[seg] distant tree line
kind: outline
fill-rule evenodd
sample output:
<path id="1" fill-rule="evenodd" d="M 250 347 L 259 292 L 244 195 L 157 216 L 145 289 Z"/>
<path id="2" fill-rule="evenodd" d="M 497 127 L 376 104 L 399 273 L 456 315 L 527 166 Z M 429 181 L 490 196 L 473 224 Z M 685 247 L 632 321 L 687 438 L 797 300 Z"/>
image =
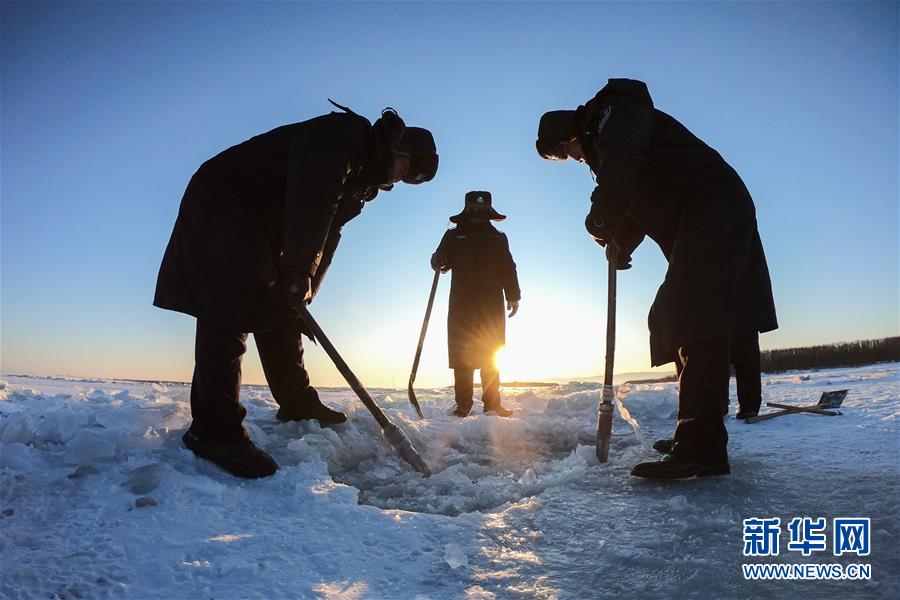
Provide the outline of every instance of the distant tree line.
<path id="1" fill-rule="evenodd" d="M 891 361 L 900 361 L 900 337 L 887 337 L 882 339 L 835 343 L 808 347 L 767 350 L 761 352 L 761 368 L 763 372 L 769 372 L 853 366 Z"/>

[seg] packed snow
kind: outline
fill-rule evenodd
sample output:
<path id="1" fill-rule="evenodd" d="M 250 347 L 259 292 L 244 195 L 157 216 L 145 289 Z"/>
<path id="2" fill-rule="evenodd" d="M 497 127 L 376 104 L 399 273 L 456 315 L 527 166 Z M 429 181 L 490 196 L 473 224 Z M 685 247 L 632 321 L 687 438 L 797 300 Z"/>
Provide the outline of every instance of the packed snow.
<path id="1" fill-rule="evenodd" d="M 633 463 L 658 458 L 649 444 L 672 433 L 677 406 L 677 383 L 620 385 L 609 463 L 599 465 L 593 452 L 599 384 L 575 382 L 550 388 L 504 388 L 504 403 L 516 412 L 511 419 L 473 412 L 466 420 L 452 417 L 452 389 L 421 390 L 417 395 L 427 418 L 418 421 L 402 390 L 370 390 L 391 419 L 403 428 L 435 474 L 425 479 L 393 454 L 381 438 L 375 421 L 349 389 L 320 389 L 324 402 L 347 413 L 348 423 L 325 430 L 312 423 L 277 423 L 273 398 L 265 387 L 247 386 L 242 390 L 251 438 L 275 457 L 281 468 L 271 479 L 239 480 L 184 448 L 179 439 L 190 421 L 189 385 L 4 376 L 0 386 L 0 598 L 574 598 L 900 597 L 900 435 L 900 363 L 764 376 L 764 401 L 813 405 L 824 390 L 850 389 L 839 416 L 791 415 L 750 425 L 734 419 L 735 401 L 728 419 L 732 476 L 669 482 L 641 481 L 628 474 Z M 741 571 L 742 519 L 779 516 L 784 522 L 794 517 L 872 517 L 871 581 L 744 581 Z M 848 557 L 814 560 L 782 552 L 782 562 L 848 562 Z"/>

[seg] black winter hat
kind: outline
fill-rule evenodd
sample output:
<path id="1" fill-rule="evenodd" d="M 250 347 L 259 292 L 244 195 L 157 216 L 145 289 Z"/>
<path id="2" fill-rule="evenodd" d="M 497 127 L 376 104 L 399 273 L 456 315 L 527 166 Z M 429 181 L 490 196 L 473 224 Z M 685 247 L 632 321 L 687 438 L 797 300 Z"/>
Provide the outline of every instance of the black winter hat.
<path id="1" fill-rule="evenodd" d="M 450 222 L 459 223 L 466 217 L 477 216 L 491 220 L 500 221 L 506 219 L 506 216 L 499 213 L 492 207 L 492 200 L 490 192 L 484 191 L 471 191 L 465 194 L 465 207 L 462 212 L 449 218 Z"/>
<path id="2" fill-rule="evenodd" d="M 564 160 L 569 157 L 559 149 L 560 145 L 576 138 L 575 111 L 569 110 L 557 110 L 543 114 L 540 120 L 536 144 L 536 148 L 541 158 L 552 160 Z"/>
<path id="3" fill-rule="evenodd" d="M 408 154 L 410 158 L 409 170 L 403 180 L 407 184 L 420 184 L 431 180 L 435 176 L 438 166 L 438 156 L 434 139 L 430 131 L 426 129 L 417 127 L 406 127 L 397 149 L 398 152 Z"/>

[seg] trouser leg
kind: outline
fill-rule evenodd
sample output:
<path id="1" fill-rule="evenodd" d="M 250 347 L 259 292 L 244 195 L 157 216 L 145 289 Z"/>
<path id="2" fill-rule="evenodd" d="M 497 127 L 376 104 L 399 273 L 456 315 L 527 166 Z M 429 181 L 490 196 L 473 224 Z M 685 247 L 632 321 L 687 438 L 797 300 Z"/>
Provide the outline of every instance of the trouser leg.
<path id="1" fill-rule="evenodd" d="M 710 464 L 727 464 L 727 443 L 728 437 L 723 418 L 728 402 L 729 366 L 729 338 L 722 338 L 679 348 L 679 357 L 682 367 L 679 383 L 679 409 L 673 453 L 677 456 L 688 458 Z"/>
<path id="2" fill-rule="evenodd" d="M 467 413 L 471 408 L 473 404 L 473 386 L 474 369 L 455 368 L 454 371 L 455 393 L 455 398 L 458 411 Z"/>
<path id="3" fill-rule="evenodd" d="M 759 334 L 755 330 L 736 335 L 732 338 L 731 347 L 731 362 L 734 366 L 738 401 L 742 411 L 759 412 L 761 405 L 761 371 L 759 341 Z"/>
<path id="4" fill-rule="evenodd" d="M 310 387 L 310 379 L 303 360 L 304 351 L 301 334 L 286 327 L 281 327 L 272 331 L 256 333 L 254 335 L 265 377 L 275 400 L 281 407 L 314 402 L 318 403 L 318 396 L 314 388 Z"/>
<path id="5" fill-rule="evenodd" d="M 492 366 L 488 366 L 480 368 L 480 374 L 482 386 L 482 398 L 485 412 L 496 409 L 500 402 L 500 378 L 499 371 Z"/>
<path id="6" fill-rule="evenodd" d="M 191 388 L 191 401 L 192 423 L 189 430 L 200 439 L 213 442 L 229 442 L 236 441 L 249 437 L 242 425 L 247 410 L 240 404 L 241 365 L 242 357 L 246 350 L 247 334 L 224 329 L 198 318 L 195 345 L 195 366 Z"/>

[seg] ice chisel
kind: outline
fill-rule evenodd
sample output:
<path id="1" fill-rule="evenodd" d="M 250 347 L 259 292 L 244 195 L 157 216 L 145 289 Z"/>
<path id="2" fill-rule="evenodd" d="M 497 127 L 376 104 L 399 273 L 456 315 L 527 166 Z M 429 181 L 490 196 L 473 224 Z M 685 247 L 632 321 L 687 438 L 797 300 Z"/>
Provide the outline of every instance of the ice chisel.
<path id="1" fill-rule="evenodd" d="M 613 378 L 615 346 L 616 292 L 618 247 L 615 241 L 611 240 L 607 244 L 606 253 L 608 264 L 608 302 L 605 367 L 601 401 L 598 407 L 598 420 L 596 440 L 596 452 L 598 460 L 602 463 L 607 463 L 614 410 L 615 389 L 613 383 Z"/>
<path id="2" fill-rule="evenodd" d="M 394 452 L 407 462 L 417 471 L 428 477 L 432 473 L 404 432 L 397 426 L 391 422 L 347 365 L 305 306 L 299 306 L 299 312 L 300 316 L 309 328 L 315 338 L 322 346 L 344 378 L 376 420 L 381 428 L 383 437 Z"/>

